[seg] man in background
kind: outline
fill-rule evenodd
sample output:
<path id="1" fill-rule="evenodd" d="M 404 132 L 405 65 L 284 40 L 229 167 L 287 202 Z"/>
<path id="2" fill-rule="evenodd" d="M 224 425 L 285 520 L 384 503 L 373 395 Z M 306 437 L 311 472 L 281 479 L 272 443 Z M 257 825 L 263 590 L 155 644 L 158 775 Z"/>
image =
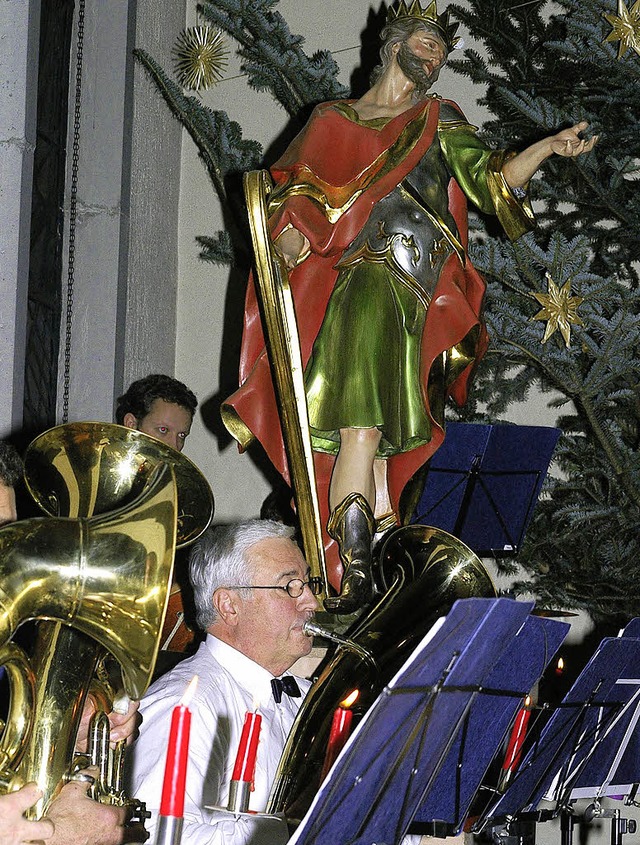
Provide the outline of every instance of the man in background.
<path id="1" fill-rule="evenodd" d="M 15 488 L 21 481 L 23 473 L 23 466 L 22 461 L 15 447 L 10 444 L 0 441 L 0 526 L 13 521 L 17 519 Z"/>
<path id="2" fill-rule="evenodd" d="M 126 393 L 119 397 L 115 415 L 116 423 L 140 431 L 160 440 L 179 451 L 183 450 L 186 439 L 190 432 L 193 418 L 197 405 L 197 399 L 194 393 L 180 381 L 163 374 L 151 374 L 132 383 Z"/>
<path id="3" fill-rule="evenodd" d="M 254 520 L 244 523 L 208 529 L 192 547 L 189 570 L 196 604 L 198 626 L 208 634 L 197 653 L 157 680 L 141 701 L 143 720 L 140 737 L 132 749 L 131 793 L 145 802 L 152 813 L 151 830 L 157 822 L 172 709 L 178 704 L 194 676 L 198 676 L 196 692 L 189 706 L 192 714 L 189 758 L 187 770 L 182 845 L 281 845 L 289 839 L 285 821 L 219 814 L 211 807 L 227 807 L 234 765 L 246 712 L 259 711 L 262 721 L 249 811 L 263 812 L 285 742 L 309 682 L 286 674 L 296 661 L 311 651 L 312 639 L 303 633 L 303 624 L 312 617 L 318 605 L 315 595 L 320 585 L 310 578 L 310 570 L 299 548 L 292 539 L 293 529 L 272 520 Z"/>
<path id="4" fill-rule="evenodd" d="M 190 432 L 193 418 L 198 403 L 195 394 L 183 383 L 165 374 L 151 374 L 132 383 L 127 390 L 118 400 L 115 415 L 116 423 L 142 432 L 163 442 L 179 452 L 183 450 L 186 439 Z M 181 583 L 173 582 L 161 642 L 161 650 L 156 671 L 163 672 L 175 661 L 167 655 L 181 654 L 192 648 L 194 641 L 192 626 L 185 621 L 184 605 L 191 606 L 190 597 L 183 598 L 187 585 L 185 577 Z"/>

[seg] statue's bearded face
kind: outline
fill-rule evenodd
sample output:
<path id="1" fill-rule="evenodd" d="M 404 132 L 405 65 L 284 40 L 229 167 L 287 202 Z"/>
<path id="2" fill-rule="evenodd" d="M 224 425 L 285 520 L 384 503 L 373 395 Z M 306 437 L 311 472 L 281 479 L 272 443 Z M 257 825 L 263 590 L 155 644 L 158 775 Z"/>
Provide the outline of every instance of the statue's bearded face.
<path id="1" fill-rule="evenodd" d="M 399 67 L 405 75 L 415 86 L 414 95 L 418 98 L 423 97 L 438 77 L 440 67 L 444 64 L 446 53 L 439 38 L 433 33 L 422 29 L 415 32 L 400 44 L 396 57 Z"/>

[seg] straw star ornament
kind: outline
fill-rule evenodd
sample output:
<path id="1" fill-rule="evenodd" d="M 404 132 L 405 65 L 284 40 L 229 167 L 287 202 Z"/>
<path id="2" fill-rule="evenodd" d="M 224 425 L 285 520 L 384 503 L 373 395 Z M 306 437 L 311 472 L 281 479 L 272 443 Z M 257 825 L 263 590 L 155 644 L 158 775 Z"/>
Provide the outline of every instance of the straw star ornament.
<path id="1" fill-rule="evenodd" d="M 640 0 L 637 0 L 631 8 L 627 8 L 622 0 L 618 0 L 618 14 L 602 13 L 612 27 L 612 32 L 606 37 L 605 42 L 619 41 L 618 54 L 617 59 L 623 58 L 628 49 L 632 49 L 640 56 Z"/>
<path id="2" fill-rule="evenodd" d="M 208 26 L 195 26 L 182 31 L 172 51 L 175 58 L 175 74 L 181 86 L 193 90 L 205 90 L 218 81 L 227 65 L 228 57 L 228 52 L 222 33 L 219 29 Z"/>
<path id="3" fill-rule="evenodd" d="M 567 349 L 570 345 L 571 325 L 582 325 L 582 321 L 577 312 L 579 305 L 584 301 L 583 297 L 571 296 L 571 280 L 567 281 L 560 289 L 547 272 L 548 294 L 538 293 L 532 295 L 543 307 L 536 315 L 530 319 L 548 321 L 542 341 L 543 345 L 557 330 L 561 333 Z"/>

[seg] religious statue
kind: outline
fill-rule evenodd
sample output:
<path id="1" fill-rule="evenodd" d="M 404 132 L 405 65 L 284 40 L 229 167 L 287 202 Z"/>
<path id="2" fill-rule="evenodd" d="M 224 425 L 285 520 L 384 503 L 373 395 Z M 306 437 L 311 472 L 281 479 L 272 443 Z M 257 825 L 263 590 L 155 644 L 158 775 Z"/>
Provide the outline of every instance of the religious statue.
<path id="1" fill-rule="evenodd" d="M 408 482 L 443 442 L 445 400 L 464 403 L 472 373 L 488 344 L 481 313 L 485 284 L 467 256 L 467 198 L 484 212 L 496 214 L 507 235 L 515 240 L 535 224 L 526 185 L 543 161 L 553 154 L 571 157 L 590 151 L 597 138 L 582 139 L 586 121 L 535 143 L 520 153 L 488 149 L 455 103 L 428 92 L 458 40 L 447 10 L 439 15 L 434 0 L 424 10 L 417 0 L 390 8 L 382 35 L 381 64 L 374 72 L 371 88 L 360 99 L 329 102 L 316 107 L 308 123 L 270 170 L 276 186 L 269 198 L 269 226 L 274 246 L 288 272 L 295 306 L 317 483 L 328 536 L 336 540 L 340 561 L 331 565 L 329 580 L 339 594 L 324 601 L 328 610 L 347 614 L 367 604 L 375 594 L 370 561 L 375 532 L 401 521 L 401 495 Z M 254 287 L 250 282 L 247 298 L 239 388 L 222 407 L 225 423 L 244 448 L 256 437 L 286 479 L 287 466 Z"/>

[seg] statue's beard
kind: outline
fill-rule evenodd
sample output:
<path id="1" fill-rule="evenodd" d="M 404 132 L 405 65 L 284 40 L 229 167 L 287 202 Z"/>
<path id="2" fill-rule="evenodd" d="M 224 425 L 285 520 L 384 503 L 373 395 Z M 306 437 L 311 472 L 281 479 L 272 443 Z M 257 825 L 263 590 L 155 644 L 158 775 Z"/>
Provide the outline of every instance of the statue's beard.
<path id="1" fill-rule="evenodd" d="M 397 61 L 400 68 L 407 78 L 414 83 L 415 87 L 412 95 L 414 100 L 418 101 L 424 98 L 432 84 L 437 80 L 439 73 L 439 68 L 437 68 L 430 74 L 424 69 L 423 60 L 416 56 L 411 50 L 406 42 L 402 42 L 396 56 Z"/>

